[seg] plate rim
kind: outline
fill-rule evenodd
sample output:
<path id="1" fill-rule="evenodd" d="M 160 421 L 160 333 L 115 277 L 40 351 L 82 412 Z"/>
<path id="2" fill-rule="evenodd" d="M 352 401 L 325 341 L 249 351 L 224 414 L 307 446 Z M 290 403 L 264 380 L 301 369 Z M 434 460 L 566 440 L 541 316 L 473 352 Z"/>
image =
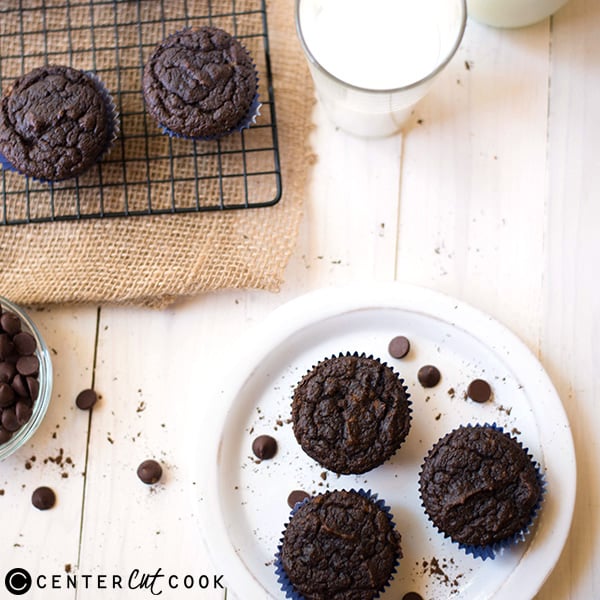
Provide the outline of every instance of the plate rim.
<path id="1" fill-rule="evenodd" d="M 495 353 L 496 349 L 470 326 L 464 326 L 464 322 L 481 326 L 484 332 L 491 328 L 499 340 L 507 342 L 511 351 L 511 358 L 505 362 L 513 369 L 515 361 L 529 368 L 533 366 L 552 397 L 552 406 L 561 417 L 563 441 L 561 445 L 561 463 L 566 466 L 561 475 L 565 482 L 551 535 L 540 553 L 535 532 L 525 552 L 494 597 L 500 600 L 512 600 L 517 589 L 520 597 L 533 598 L 546 581 L 559 559 L 569 534 L 575 505 L 576 487 L 576 460 L 573 440 L 566 412 L 554 385 L 540 361 L 523 341 L 500 321 L 462 300 L 424 287 L 396 282 L 323 287 L 301 295 L 281 305 L 247 330 L 241 340 L 237 359 L 216 384 L 216 398 L 220 399 L 210 430 L 207 466 L 207 493 L 202 510 L 203 535 L 209 554 L 216 564 L 227 564 L 224 577 L 231 591 L 244 590 L 244 597 L 272 599 L 273 597 L 247 567 L 231 542 L 220 499 L 219 470 L 223 440 L 222 433 L 235 405 L 235 400 L 257 366 L 275 349 L 291 336 L 317 322 L 346 313 L 367 309 L 400 309 L 439 319 L 468 333 Z M 544 455 L 544 463 L 548 471 L 547 448 L 540 435 L 540 446 Z M 524 562 L 529 573 L 534 572 L 537 577 L 521 577 Z M 535 422 L 540 428 L 536 414 Z"/>

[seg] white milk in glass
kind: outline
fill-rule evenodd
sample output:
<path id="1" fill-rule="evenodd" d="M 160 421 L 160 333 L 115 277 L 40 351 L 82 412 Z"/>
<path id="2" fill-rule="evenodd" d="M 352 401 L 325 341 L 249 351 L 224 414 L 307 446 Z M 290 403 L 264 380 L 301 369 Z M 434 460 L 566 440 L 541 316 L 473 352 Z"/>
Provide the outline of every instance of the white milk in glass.
<path id="1" fill-rule="evenodd" d="M 520 27 L 529 25 L 548 17 L 565 4 L 568 0 L 467 0 L 468 12 L 470 16 L 483 23 L 498 27 Z"/>
<path id="2" fill-rule="evenodd" d="M 396 132 L 406 120 L 416 102 L 425 94 L 432 82 L 433 75 L 444 66 L 456 50 L 464 29 L 465 9 L 463 0 L 298 0 L 299 33 L 309 56 L 309 62 L 319 97 L 331 119 L 340 127 L 361 136 L 385 136 Z"/>

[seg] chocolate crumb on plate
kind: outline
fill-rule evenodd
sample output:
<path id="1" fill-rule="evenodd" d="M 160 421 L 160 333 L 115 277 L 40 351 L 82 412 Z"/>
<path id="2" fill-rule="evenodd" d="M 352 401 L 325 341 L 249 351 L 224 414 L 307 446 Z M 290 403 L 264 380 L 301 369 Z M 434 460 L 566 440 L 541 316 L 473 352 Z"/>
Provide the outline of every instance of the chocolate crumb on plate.
<path id="1" fill-rule="evenodd" d="M 393 338 L 390 342 L 388 346 L 388 350 L 391 356 L 397 359 L 403 358 L 409 353 L 410 349 L 410 341 L 404 336 L 400 335 Z"/>
<path id="2" fill-rule="evenodd" d="M 51 508 L 55 505 L 56 499 L 55 493 L 51 488 L 44 486 L 36 488 L 32 494 L 31 501 L 34 507 L 40 510 L 47 510 Z"/>
<path id="3" fill-rule="evenodd" d="M 278 447 L 277 442 L 272 436 L 266 435 L 261 435 L 254 439 L 252 446 L 252 451 L 259 459 L 264 460 L 273 458 L 277 452 Z"/>
<path id="4" fill-rule="evenodd" d="M 468 397 L 472 400 L 478 403 L 484 403 L 490 400 L 492 393 L 491 387 L 488 382 L 482 379 L 475 379 L 469 384 L 467 392 Z"/>
<path id="5" fill-rule="evenodd" d="M 143 483 L 150 484 L 148 485 L 157 483 L 160 479 L 162 475 L 162 468 L 160 464 L 156 461 L 152 459 L 143 461 L 138 467 L 137 472 L 138 476 Z"/>
<path id="6" fill-rule="evenodd" d="M 438 368 L 432 365 L 425 365 L 419 369 L 418 374 L 418 379 L 421 384 L 424 388 L 429 388 L 434 387 L 440 382 L 441 378 L 441 374 Z"/>

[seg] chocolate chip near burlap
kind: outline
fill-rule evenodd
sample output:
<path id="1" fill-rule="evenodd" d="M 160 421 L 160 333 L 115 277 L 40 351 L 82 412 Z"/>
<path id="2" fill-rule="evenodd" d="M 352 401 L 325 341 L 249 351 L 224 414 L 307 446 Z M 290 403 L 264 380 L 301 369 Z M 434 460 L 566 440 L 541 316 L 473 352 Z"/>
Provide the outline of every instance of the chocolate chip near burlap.
<path id="1" fill-rule="evenodd" d="M 297 503 L 301 502 L 310 497 L 310 494 L 302 490 L 294 490 L 289 494 L 287 499 L 287 503 L 290 508 L 294 508 Z"/>
<path id="2" fill-rule="evenodd" d="M 388 350 L 391 356 L 397 359 L 403 358 L 409 353 L 410 349 L 410 341 L 404 336 L 400 335 L 393 338 L 390 342 L 388 346 Z"/>
<path id="3" fill-rule="evenodd" d="M 75 402 L 77 407 L 82 410 L 90 410 L 96 403 L 98 399 L 97 393 L 92 389 L 85 389 L 80 392 L 77 396 Z"/>
<path id="4" fill-rule="evenodd" d="M 36 488 L 32 494 L 31 501 L 34 507 L 40 510 L 47 510 L 51 508 L 55 505 L 56 500 L 56 496 L 54 492 L 51 488 L 44 486 Z"/>
<path id="5" fill-rule="evenodd" d="M 425 388 L 429 388 L 434 387 L 438 384 L 441 379 L 441 374 L 438 368 L 432 365 L 425 365 L 419 369 L 418 374 L 418 379 L 421 385 Z"/>
<path id="6" fill-rule="evenodd" d="M 5 332 L 11 336 L 13 336 L 21 331 L 21 321 L 18 315 L 9 311 L 5 311 L 0 317 L 0 326 Z"/>
<path id="7" fill-rule="evenodd" d="M 139 465 L 137 470 L 137 474 L 140 480 L 144 483 L 149 484 L 153 484 L 157 483 L 160 479 L 162 475 L 162 468 L 160 464 L 154 460 L 150 459 L 144 461 Z"/>
<path id="8" fill-rule="evenodd" d="M 472 400 L 478 403 L 484 403 L 490 400 L 492 395 L 492 391 L 490 386 L 488 382 L 482 379 L 474 379 L 469 385 L 467 391 L 467 396 Z"/>
<path id="9" fill-rule="evenodd" d="M 274 457 L 277 451 L 277 441 L 272 436 L 266 435 L 261 435 L 254 439 L 252 446 L 252 451 L 259 459 L 264 460 L 270 459 Z"/>

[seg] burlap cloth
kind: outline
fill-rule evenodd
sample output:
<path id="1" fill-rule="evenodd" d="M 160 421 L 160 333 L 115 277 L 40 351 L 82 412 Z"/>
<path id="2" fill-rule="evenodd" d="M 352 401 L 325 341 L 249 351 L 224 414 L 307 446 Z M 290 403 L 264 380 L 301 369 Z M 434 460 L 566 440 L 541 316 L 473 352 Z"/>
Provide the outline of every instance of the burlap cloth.
<path id="1" fill-rule="evenodd" d="M 271 0 L 268 4 L 268 23 L 283 184 L 282 200 L 272 207 L 209 213 L 30 224 L 0 227 L 0 295 L 22 304 L 71 303 L 119 303 L 162 308 L 179 297 L 226 288 L 252 288 L 277 291 L 282 283 L 284 269 L 294 247 L 302 214 L 303 195 L 311 158 L 307 144 L 312 103 L 312 88 L 304 57 L 295 36 L 292 0 Z M 212 0 L 213 13 L 231 11 L 231 0 Z M 186 0 L 190 10 L 201 10 L 202 0 Z"/>

